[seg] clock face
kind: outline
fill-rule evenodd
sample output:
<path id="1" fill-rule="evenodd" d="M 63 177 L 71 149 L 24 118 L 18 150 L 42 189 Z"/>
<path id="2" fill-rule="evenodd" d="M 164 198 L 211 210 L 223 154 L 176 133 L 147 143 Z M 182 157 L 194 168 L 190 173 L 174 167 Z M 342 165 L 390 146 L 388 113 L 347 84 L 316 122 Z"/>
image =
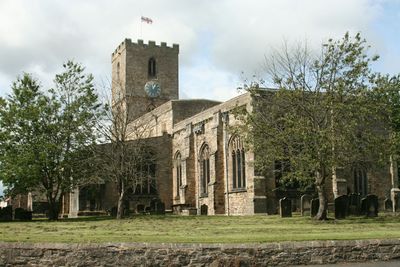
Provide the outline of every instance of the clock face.
<path id="1" fill-rule="evenodd" d="M 144 89 L 148 96 L 151 97 L 157 97 L 159 96 L 161 92 L 161 88 L 159 84 L 157 82 L 153 81 L 150 81 L 145 84 Z"/>

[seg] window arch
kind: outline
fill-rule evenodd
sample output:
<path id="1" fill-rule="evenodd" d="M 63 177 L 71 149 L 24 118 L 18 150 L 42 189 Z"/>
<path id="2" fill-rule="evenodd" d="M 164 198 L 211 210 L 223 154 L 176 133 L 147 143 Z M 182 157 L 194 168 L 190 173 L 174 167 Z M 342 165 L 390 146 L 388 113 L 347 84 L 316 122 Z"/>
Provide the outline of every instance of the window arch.
<path id="1" fill-rule="evenodd" d="M 205 195 L 208 194 L 208 185 L 210 181 L 210 151 L 208 145 L 204 145 L 201 150 L 200 157 L 200 180 L 201 194 Z"/>
<path id="2" fill-rule="evenodd" d="M 368 181 L 367 172 L 365 168 L 357 166 L 358 167 L 353 168 L 354 186 L 354 193 L 359 194 L 362 196 L 366 196 L 368 193 Z"/>
<path id="3" fill-rule="evenodd" d="M 157 73 L 156 66 L 156 61 L 154 57 L 151 57 L 148 62 L 148 77 L 151 78 L 155 78 Z"/>
<path id="4" fill-rule="evenodd" d="M 134 188 L 133 193 L 136 195 L 153 195 L 157 194 L 156 175 L 156 169 L 155 154 L 149 151 L 144 150 L 145 156 L 139 159 L 137 163 L 133 165 L 131 171 L 133 172 L 134 180 Z"/>
<path id="5" fill-rule="evenodd" d="M 243 147 L 243 143 L 237 135 L 231 138 L 229 146 L 229 150 L 231 155 L 230 158 L 230 164 L 231 168 L 230 169 L 232 188 L 233 190 L 238 189 L 246 189 L 246 169 L 245 165 L 246 165 L 245 151 Z"/>
<path id="6" fill-rule="evenodd" d="M 180 188 L 182 184 L 182 164 L 181 155 L 179 151 L 176 153 L 175 160 L 175 167 L 176 185 L 176 196 L 179 196 L 180 194 Z"/>

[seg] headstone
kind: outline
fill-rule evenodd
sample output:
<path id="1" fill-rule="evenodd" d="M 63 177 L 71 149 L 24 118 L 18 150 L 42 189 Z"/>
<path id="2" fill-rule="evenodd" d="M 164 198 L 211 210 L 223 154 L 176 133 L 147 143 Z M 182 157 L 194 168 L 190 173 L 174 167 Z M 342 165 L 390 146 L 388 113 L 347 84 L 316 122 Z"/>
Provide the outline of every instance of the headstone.
<path id="1" fill-rule="evenodd" d="M 112 217 L 116 217 L 117 215 L 117 206 L 116 208 L 115 206 L 111 208 L 110 212 L 110 216 Z"/>
<path id="2" fill-rule="evenodd" d="M 142 204 L 138 204 L 136 207 L 137 214 L 138 213 L 144 213 L 145 209 L 145 206 Z"/>
<path id="3" fill-rule="evenodd" d="M 151 200 L 150 205 L 150 209 L 153 214 L 165 214 L 165 204 L 159 199 L 155 198 Z"/>
<path id="4" fill-rule="evenodd" d="M 343 219 L 347 216 L 348 204 L 348 197 L 347 195 L 343 195 L 336 198 L 335 199 L 334 205 L 335 211 L 335 219 Z"/>
<path id="5" fill-rule="evenodd" d="M 306 195 L 301 196 L 300 211 L 301 209 L 301 216 L 305 216 L 307 212 L 308 213 L 311 213 L 310 208 L 311 210 L 311 203 L 312 197 L 310 195 L 304 194 Z"/>
<path id="6" fill-rule="evenodd" d="M 400 193 L 399 191 L 395 191 L 397 192 L 394 192 L 393 199 L 394 201 L 392 203 L 394 206 L 394 210 L 392 211 L 396 212 L 400 212 Z"/>
<path id="7" fill-rule="evenodd" d="M 204 205 L 201 205 L 200 210 L 200 215 L 207 215 L 208 213 L 208 206 L 206 204 L 202 204 Z"/>
<path id="8" fill-rule="evenodd" d="M 366 215 L 367 211 L 367 198 L 365 197 L 361 199 L 360 212 L 361 215 Z"/>
<path id="9" fill-rule="evenodd" d="M 361 209 L 361 198 L 359 194 L 357 194 L 353 193 L 349 195 L 348 201 L 349 205 L 348 212 L 349 215 L 356 215 L 356 216 L 360 215 Z"/>
<path id="10" fill-rule="evenodd" d="M 285 197 L 285 198 L 280 199 L 279 203 L 280 209 L 280 216 L 283 217 L 292 217 L 292 201 L 289 199 Z"/>
<path id="11" fill-rule="evenodd" d="M 390 198 L 386 198 L 384 201 L 384 208 L 386 212 L 392 212 L 393 210 L 393 203 L 391 199 Z"/>
<path id="12" fill-rule="evenodd" d="M 13 216 L 13 211 L 12 206 L 5 206 L 7 207 L 0 208 L 0 221 L 11 221 Z"/>
<path id="13" fill-rule="evenodd" d="M 369 217 L 374 217 L 378 216 L 378 197 L 375 195 L 367 195 L 366 197 L 361 200 L 361 213 L 366 216 Z"/>
<path id="14" fill-rule="evenodd" d="M 315 217 L 317 215 L 319 208 L 319 199 L 317 198 L 313 199 L 311 201 L 311 214 L 310 212 L 311 217 Z"/>

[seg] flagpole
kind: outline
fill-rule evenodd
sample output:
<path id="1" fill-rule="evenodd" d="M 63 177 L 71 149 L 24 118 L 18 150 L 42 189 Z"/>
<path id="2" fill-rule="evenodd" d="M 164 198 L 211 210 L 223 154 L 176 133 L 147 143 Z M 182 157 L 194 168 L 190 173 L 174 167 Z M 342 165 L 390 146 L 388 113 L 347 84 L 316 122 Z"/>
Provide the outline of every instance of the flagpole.
<path id="1" fill-rule="evenodd" d="M 142 19 L 142 15 L 141 14 L 140 21 L 140 39 L 143 39 L 142 32 L 142 23 L 143 23 Z"/>

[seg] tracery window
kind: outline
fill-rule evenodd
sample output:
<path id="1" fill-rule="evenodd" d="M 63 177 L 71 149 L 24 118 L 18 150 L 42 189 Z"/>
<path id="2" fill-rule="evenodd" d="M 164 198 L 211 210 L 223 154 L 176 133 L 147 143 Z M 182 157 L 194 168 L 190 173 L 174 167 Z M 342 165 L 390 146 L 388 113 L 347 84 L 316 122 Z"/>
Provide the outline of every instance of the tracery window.
<path id="1" fill-rule="evenodd" d="M 151 78 L 155 78 L 156 76 L 156 59 L 155 61 L 154 57 L 151 57 L 148 62 L 148 77 Z"/>
<path id="2" fill-rule="evenodd" d="M 243 143 L 238 136 L 234 136 L 231 140 L 229 147 L 231 156 L 231 166 L 230 171 L 232 179 L 232 189 L 245 189 L 246 187 L 246 171 L 245 167 L 246 163 L 245 155 L 245 151 L 243 147 Z"/>
<path id="3" fill-rule="evenodd" d="M 180 152 L 177 152 L 175 159 L 176 163 L 176 170 L 175 168 L 176 174 L 176 196 L 179 196 L 180 194 L 180 188 L 182 184 L 182 165 L 181 156 Z"/>
<path id="4" fill-rule="evenodd" d="M 201 151 L 200 158 L 200 171 L 201 193 L 203 194 L 207 194 L 208 192 L 208 185 L 210 181 L 210 153 L 209 148 L 206 144 L 202 149 Z"/>
<path id="5" fill-rule="evenodd" d="M 357 167 L 353 169 L 354 185 L 354 193 L 359 194 L 362 196 L 366 196 L 368 193 L 368 182 L 367 173 L 365 169 L 366 168 L 359 167 Z"/>
<path id="6" fill-rule="evenodd" d="M 156 165 L 154 159 L 154 155 L 151 153 L 149 153 L 148 156 L 143 159 L 143 161 L 137 164 L 135 175 L 135 179 L 134 194 L 137 195 L 152 195 L 157 194 L 156 179 Z"/>

